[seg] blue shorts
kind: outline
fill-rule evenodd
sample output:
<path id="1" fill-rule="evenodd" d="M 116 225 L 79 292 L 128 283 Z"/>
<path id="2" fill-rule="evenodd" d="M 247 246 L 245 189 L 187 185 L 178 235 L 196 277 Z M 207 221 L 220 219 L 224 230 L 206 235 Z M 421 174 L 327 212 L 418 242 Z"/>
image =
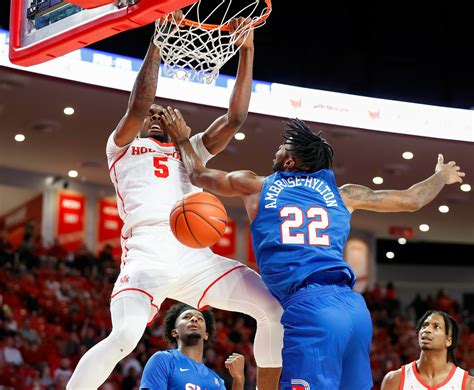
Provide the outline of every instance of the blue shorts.
<path id="1" fill-rule="evenodd" d="M 309 285 L 294 294 L 282 303 L 284 313 L 281 320 L 284 327 L 283 367 L 281 385 L 281 390 L 368 390 L 372 388 L 372 377 L 370 365 L 370 347 L 372 335 L 372 324 L 370 314 L 362 296 L 354 292 L 347 286 L 328 285 L 324 286 Z"/>

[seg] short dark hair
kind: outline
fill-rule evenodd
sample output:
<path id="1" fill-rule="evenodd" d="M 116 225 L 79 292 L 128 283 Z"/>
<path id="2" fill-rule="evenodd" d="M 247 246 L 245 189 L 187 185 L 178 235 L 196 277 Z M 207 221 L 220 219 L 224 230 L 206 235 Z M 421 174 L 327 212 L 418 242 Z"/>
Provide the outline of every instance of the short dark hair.
<path id="1" fill-rule="evenodd" d="M 198 310 L 188 305 L 183 303 L 178 304 L 174 305 L 167 311 L 164 322 L 165 326 L 165 330 L 164 335 L 167 340 L 174 344 L 177 344 L 175 337 L 172 336 L 172 330 L 176 328 L 175 324 L 177 319 L 184 311 L 191 310 Z M 215 318 L 213 313 L 209 310 L 205 310 L 201 312 L 204 318 L 206 325 L 206 331 L 208 334 L 208 341 L 211 339 L 215 331 Z"/>
<path id="2" fill-rule="evenodd" d="M 450 361 L 457 365 L 456 360 L 454 356 L 454 351 L 457 346 L 459 335 L 459 329 L 457 324 L 455 320 L 448 314 L 442 311 L 434 310 L 429 310 L 419 319 L 416 325 L 416 329 L 417 335 L 421 329 L 423 324 L 428 317 L 434 314 L 443 317 L 445 325 L 445 334 L 448 335 L 451 333 L 452 342 L 450 347 L 448 347 L 447 361 L 450 362 Z"/>
<path id="3" fill-rule="evenodd" d="M 313 133 L 304 121 L 297 119 L 291 119 L 285 122 L 284 132 L 283 136 L 286 145 L 291 146 L 288 150 L 293 157 L 297 160 L 298 169 L 307 170 L 311 172 L 315 172 L 324 169 L 329 169 L 332 165 L 332 159 L 334 152 L 332 146 L 324 140 L 321 136 L 323 132 Z"/>

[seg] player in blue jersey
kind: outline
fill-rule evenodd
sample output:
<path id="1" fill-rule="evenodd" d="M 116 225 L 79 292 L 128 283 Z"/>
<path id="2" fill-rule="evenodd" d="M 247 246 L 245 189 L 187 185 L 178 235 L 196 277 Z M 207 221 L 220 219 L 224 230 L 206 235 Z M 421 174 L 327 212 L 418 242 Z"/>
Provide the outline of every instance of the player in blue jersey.
<path id="1" fill-rule="evenodd" d="M 153 355 L 145 366 L 140 385 L 140 389 L 159 390 L 165 389 L 174 390 L 219 390 L 226 389 L 222 378 L 202 363 L 203 358 L 204 344 L 212 337 L 215 327 L 215 320 L 212 312 L 206 310 L 201 312 L 185 304 L 181 303 L 169 308 L 165 318 L 165 337 L 171 342 L 177 345 L 177 349 L 158 352 Z M 226 365 L 233 379 L 233 390 L 244 390 L 244 356 L 234 353 L 226 361 Z"/>
<path id="2" fill-rule="evenodd" d="M 260 273 L 271 292 L 283 306 L 284 312 L 282 319 L 284 330 L 282 389 L 353 390 L 369 390 L 372 386 L 369 352 L 372 332 L 371 318 L 362 296 L 352 291 L 355 280 L 354 273 L 342 255 L 349 232 L 351 212 L 358 209 L 385 212 L 415 211 L 432 201 L 445 185 L 461 182 L 464 174 L 454 162 L 444 163 L 443 156 L 439 155 L 434 175 L 406 190 L 383 190 L 375 191 L 360 185 L 348 184 L 338 188 L 331 168 L 333 149 L 319 134 L 314 134 L 303 121 L 295 119 L 286 123 L 284 142 L 276 153 L 273 166 L 274 174 L 266 178 L 249 171 L 226 172 L 207 168 L 202 164 L 188 140 L 189 131 L 179 111 L 168 108 L 161 121 L 181 153 L 183 162 L 192 182 L 196 185 L 221 195 L 242 197 L 251 223 L 252 238 Z"/>

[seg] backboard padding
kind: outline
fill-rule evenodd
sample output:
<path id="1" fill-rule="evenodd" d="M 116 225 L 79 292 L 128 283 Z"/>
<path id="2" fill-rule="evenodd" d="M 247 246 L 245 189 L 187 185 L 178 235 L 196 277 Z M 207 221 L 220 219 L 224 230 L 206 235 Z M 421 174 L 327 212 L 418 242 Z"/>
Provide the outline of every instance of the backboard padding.
<path id="1" fill-rule="evenodd" d="M 119 8 L 114 5 L 106 5 L 96 8 L 82 11 L 57 22 L 53 25 L 45 27 L 43 31 L 32 29 L 30 33 L 27 28 L 32 25 L 26 17 L 29 0 L 12 0 L 10 19 L 10 48 L 9 53 L 10 61 L 18 65 L 29 66 L 42 63 L 121 32 L 151 23 L 170 12 L 188 6 L 197 0 L 142 0 L 136 4 Z"/>

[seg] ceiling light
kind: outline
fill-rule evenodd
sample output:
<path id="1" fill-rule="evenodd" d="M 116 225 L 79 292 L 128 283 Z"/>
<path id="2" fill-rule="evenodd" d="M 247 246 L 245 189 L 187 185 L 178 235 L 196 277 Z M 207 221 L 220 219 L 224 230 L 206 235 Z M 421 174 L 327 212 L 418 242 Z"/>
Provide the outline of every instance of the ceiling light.
<path id="1" fill-rule="evenodd" d="M 471 187 L 470 184 L 462 184 L 460 187 L 460 189 L 464 192 L 469 192 L 471 191 Z"/>
<path id="2" fill-rule="evenodd" d="M 75 111 L 74 108 L 70 107 L 65 107 L 63 111 L 65 115 L 73 115 Z"/>
<path id="3" fill-rule="evenodd" d="M 15 140 L 15 141 L 19 142 L 23 142 L 26 138 L 25 135 L 21 134 L 16 134 L 14 138 Z"/>
<path id="4" fill-rule="evenodd" d="M 419 227 L 419 230 L 423 232 L 425 232 L 429 231 L 430 228 L 429 225 L 425 224 L 421 224 Z"/>
<path id="5" fill-rule="evenodd" d="M 77 170 L 71 170 L 68 172 L 68 176 L 72 178 L 78 177 L 78 173 L 79 174 Z"/>
<path id="6" fill-rule="evenodd" d="M 401 237 L 398 239 L 398 243 L 401 245 L 405 245 L 407 243 L 407 239 L 403 237 Z"/>
<path id="7" fill-rule="evenodd" d="M 375 177 L 372 179 L 373 183 L 379 185 L 383 183 L 383 178 L 378 176 L 376 177 Z"/>
<path id="8" fill-rule="evenodd" d="M 404 159 L 409 160 L 413 159 L 414 155 L 412 152 L 407 151 L 403 153 L 402 156 Z"/>
<path id="9" fill-rule="evenodd" d="M 239 132 L 235 134 L 234 137 L 235 139 L 241 141 L 239 140 L 244 140 L 245 138 L 245 134 L 241 132 Z"/>
<path id="10" fill-rule="evenodd" d="M 389 251 L 389 252 L 386 253 L 386 257 L 389 259 L 393 259 L 395 256 L 394 252 Z"/>
<path id="11" fill-rule="evenodd" d="M 443 205 L 439 206 L 439 211 L 442 213 L 448 213 L 450 209 L 449 208 L 447 205 Z"/>

